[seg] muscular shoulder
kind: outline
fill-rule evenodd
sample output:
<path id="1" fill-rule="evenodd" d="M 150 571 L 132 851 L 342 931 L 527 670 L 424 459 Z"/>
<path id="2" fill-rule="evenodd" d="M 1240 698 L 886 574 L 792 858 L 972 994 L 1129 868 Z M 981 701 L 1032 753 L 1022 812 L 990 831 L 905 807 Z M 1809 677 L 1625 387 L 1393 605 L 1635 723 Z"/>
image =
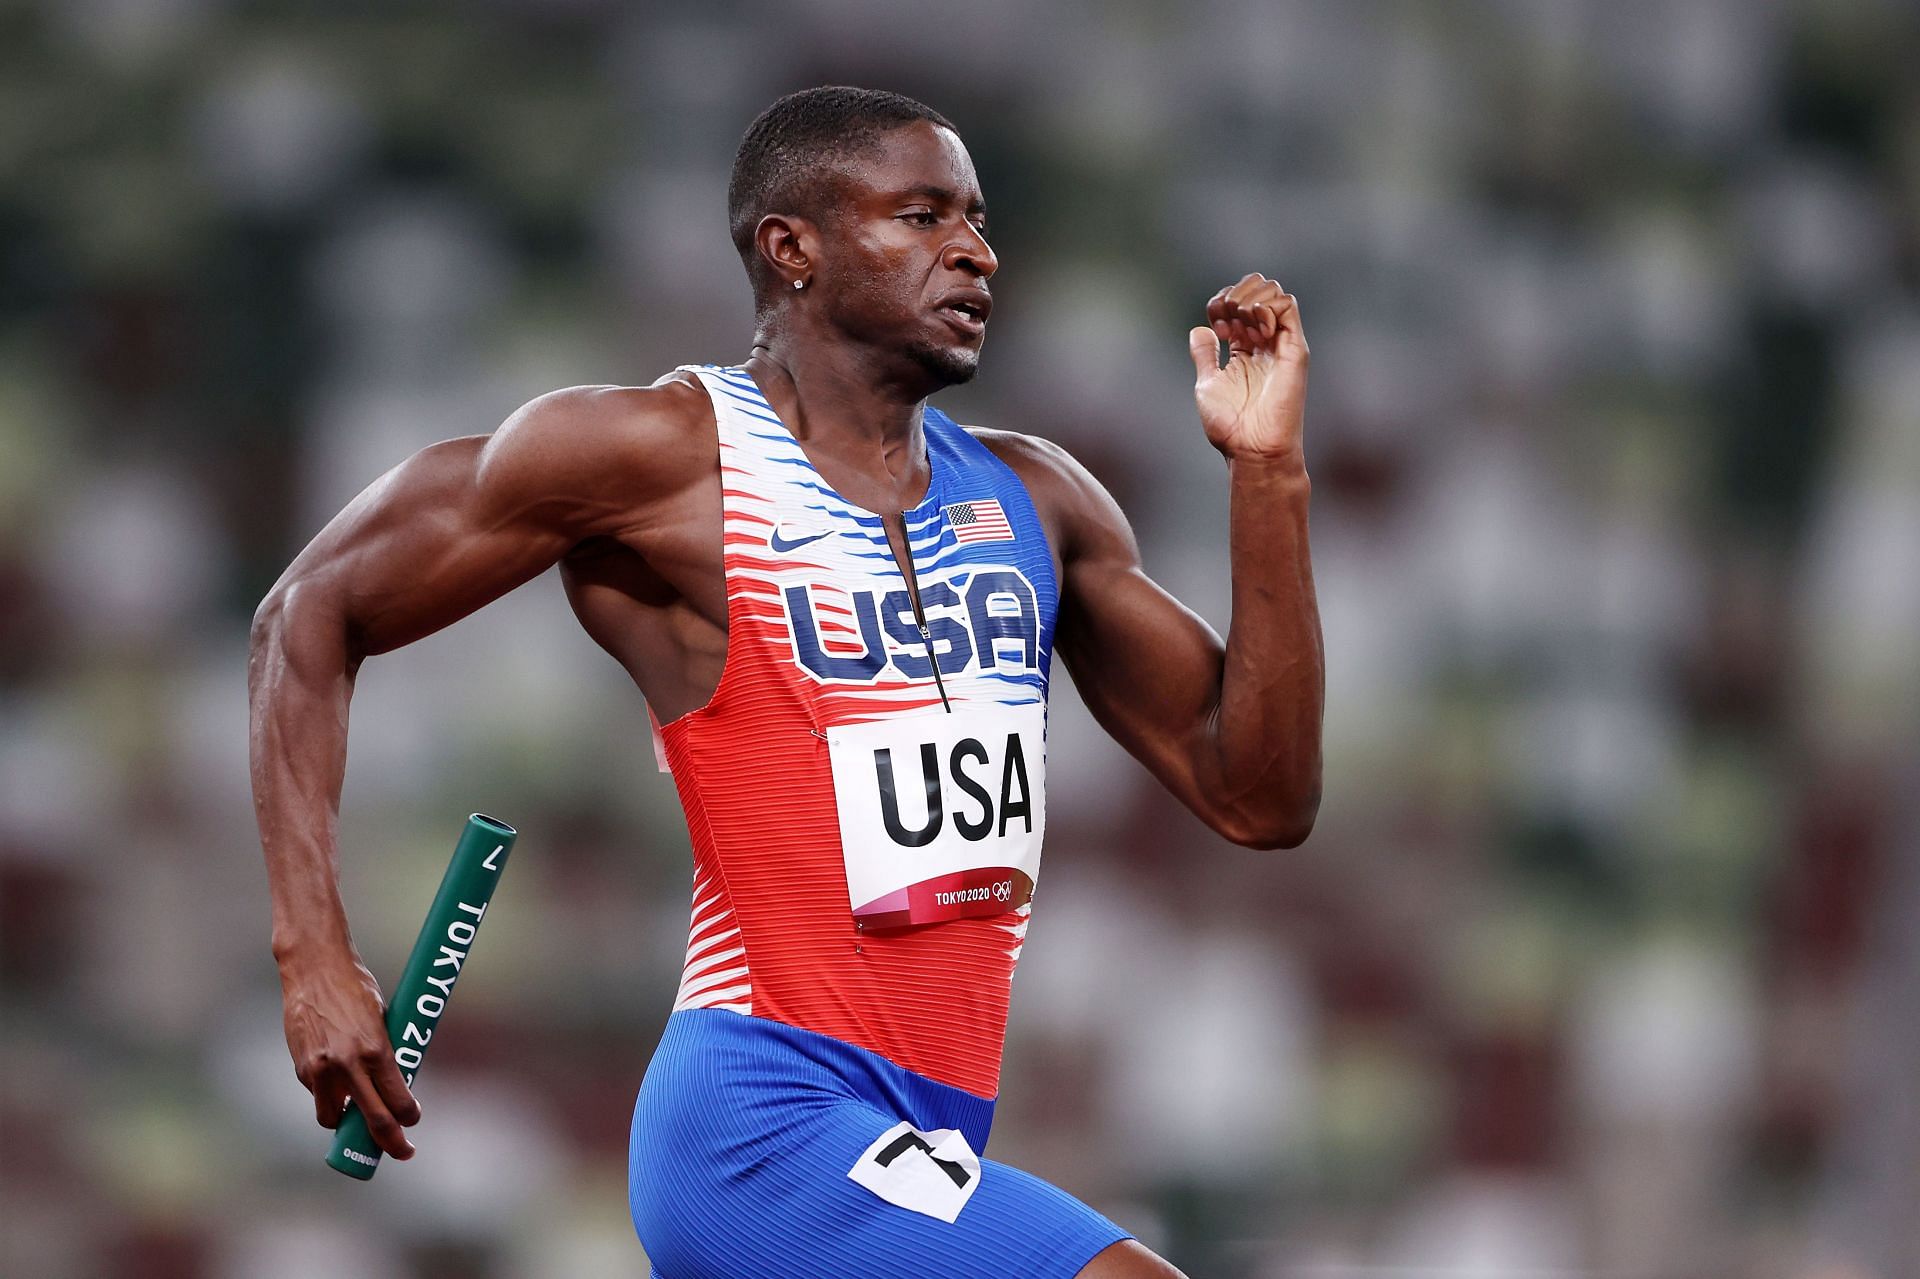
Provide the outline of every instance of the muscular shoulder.
<path id="1" fill-rule="evenodd" d="M 494 498 L 510 506 L 555 505 L 611 515 L 641 499 L 676 493 L 712 472 L 716 459 L 713 417 L 705 392 L 690 375 L 676 374 L 647 387 L 606 385 L 569 387 L 537 397 L 515 411 L 480 447 L 477 479 Z"/>
<path id="2" fill-rule="evenodd" d="M 1137 557 L 1137 547 L 1124 514 L 1100 481 L 1063 446 L 1040 437 L 1012 431 L 968 425 L 964 429 L 1012 469 L 1026 487 L 1064 561 L 1088 554 L 1113 553 Z"/>

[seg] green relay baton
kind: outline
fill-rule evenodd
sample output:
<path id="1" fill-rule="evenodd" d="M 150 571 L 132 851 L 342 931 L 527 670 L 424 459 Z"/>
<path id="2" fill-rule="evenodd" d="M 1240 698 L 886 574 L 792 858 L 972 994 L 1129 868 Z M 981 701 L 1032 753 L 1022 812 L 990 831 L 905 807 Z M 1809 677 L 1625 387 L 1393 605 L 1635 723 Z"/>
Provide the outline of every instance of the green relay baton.
<path id="1" fill-rule="evenodd" d="M 406 1083 L 410 1088 L 424 1060 L 425 1050 L 470 951 L 517 834 L 513 827 L 477 812 L 469 817 L 407 963 L 387 1005 L 386 1031 Z M 325 1162 L 337 1171 L 360 1180 L 372 1179 L 383 1153 L 371 1138 L 363 1112 L 350 1100 L 336 1128 L 334 1140 Z"/>

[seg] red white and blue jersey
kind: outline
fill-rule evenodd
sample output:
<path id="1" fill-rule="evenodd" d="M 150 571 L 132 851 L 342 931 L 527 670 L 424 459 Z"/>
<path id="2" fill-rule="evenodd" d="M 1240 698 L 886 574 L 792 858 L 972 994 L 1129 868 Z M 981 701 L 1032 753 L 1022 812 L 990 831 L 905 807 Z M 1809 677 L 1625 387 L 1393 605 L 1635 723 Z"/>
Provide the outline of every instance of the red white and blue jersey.
<path id="1" fill-rule="evenodd" d="M 923 427 L 931 478 L 925 499 L 903 514 L 926 626 L 923 633 L 880 517 L 846 501 L 827 484 L 743 368 L 693 367 L 715 408 L 722 480 L 728 639 L 724 671 L 710 703 L 662 726 L 663 746 L 686 812 L 695 863 L 690 938 L 675 1010 L 724 1009 L 818 1033 L 873 1052 L 929 1079 L 987 1099 L 996 1095 L 1013 972 L 1026 934 L 1045 818 L 1045 707 L 1058 594 L 1048 542 L 1027 490 L 1012 470 L 936 408 L 925 408 Z"/>

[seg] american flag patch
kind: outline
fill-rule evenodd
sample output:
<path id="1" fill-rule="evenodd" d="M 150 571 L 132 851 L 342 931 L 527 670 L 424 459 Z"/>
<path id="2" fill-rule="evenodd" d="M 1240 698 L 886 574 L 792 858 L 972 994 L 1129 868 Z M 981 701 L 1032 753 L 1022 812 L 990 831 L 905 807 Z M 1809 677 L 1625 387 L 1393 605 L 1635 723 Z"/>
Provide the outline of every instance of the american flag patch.
<path id="1" fill-rule="evenodd" d="M 1015 535 L 998 499 L 982 499 L 946 505 L 942 512 L 960 544 L 1009 540 L 1014 540 Z"/>

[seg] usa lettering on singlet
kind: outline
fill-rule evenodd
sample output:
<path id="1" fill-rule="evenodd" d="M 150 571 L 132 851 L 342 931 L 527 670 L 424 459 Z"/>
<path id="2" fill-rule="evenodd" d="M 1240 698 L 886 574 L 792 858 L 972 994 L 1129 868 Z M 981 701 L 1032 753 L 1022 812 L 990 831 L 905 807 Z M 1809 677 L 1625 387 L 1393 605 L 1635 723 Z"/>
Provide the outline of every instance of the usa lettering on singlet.
<path id="1" fill-rule="evenodd" d="M 657 729 L 686 812 L 695 859 L 693 912 L 677 1008 L 724 1008 L 835 1036 L 951 1086 L 995 1095 L 1011 977 L 1025 937 L 1045 834 L 1046 699 L 1058 596 L 1049 544 L 1019 477 L 972 436 L 930 405 L 922 418 L 931 480 L 925 498 L 903 514 L 926 632 L 879 515 L 848 503 L 821 476 L 743 367 L 692 367 L 713 403 L 720 448 L 728 628 L 726 667 L 711 702 Z"/>

